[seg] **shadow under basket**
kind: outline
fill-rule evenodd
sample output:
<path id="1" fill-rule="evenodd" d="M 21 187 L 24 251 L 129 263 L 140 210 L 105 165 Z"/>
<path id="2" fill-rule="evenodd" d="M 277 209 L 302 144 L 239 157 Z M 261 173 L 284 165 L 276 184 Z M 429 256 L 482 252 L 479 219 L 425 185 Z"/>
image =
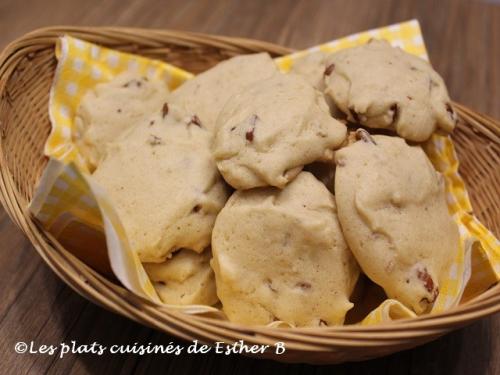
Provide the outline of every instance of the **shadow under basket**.
<path id="1" fill-rule="evenodd" d="M 168 308 L 161 308 L 133 294 L 120 285 L 95 271 L 64 249 L 51 235 L 40 228 L 29 214 L 28 204 L 47 161 L 43 153 L 44 145 L 51 128 L 48 113 L 49 92 L 57 62 L 53 51 L 58 37 L 66 34 L 108 47 L 166 61 L 194 73 L 204 71 L 220 61 L 235 55 L 267 51 L 274 57 L 294 52 L 287 48 L 261 41 L 172 31 L 117 28 L 52 27 L 34 31 L 8 45 L 0 57 L 0 200 L 11 218 L 30 240 L 39 254 L 60 278 L 81 295 L 105 308 L 148 326 L 189 341 L 196 339 L 208 343 L 219 341 L 230 343 L 243 339 L 247 344 L 264 344 L 273 345 L 277 342 L 285 342 L 286 352 L 276 357 L 270 352 L 260 356 L 288 362 L 331 363 L 362 360 L 385 355 L 426 343 L 485 316 L 500 311 L 500 285 L 496 285 L 480 295 L 445 313 L 371 326 L 350 325 L 334 327 L 287 329 L 260 327 L 247 327 L 213 318 L 190 315 Z M 466 183 L 474 209 L 474 214 L 496 235 L 500 235 L 500 123 L 454 102 L 460 121 L 452 136 L 460 162 L 460 173 Z"/>

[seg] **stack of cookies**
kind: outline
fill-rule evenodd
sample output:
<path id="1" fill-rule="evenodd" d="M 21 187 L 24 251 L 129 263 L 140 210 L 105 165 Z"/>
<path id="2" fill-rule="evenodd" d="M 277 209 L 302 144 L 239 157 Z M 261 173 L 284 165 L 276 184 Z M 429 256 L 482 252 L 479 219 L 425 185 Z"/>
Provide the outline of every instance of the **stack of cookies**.
<path id="1" fill-rule="evenodd" d="M 435 132 L 451 132 L 457 122 L 443 81 L 427 62 L 390 46 L 387 42 L 374 40 L 365 45 L 328 55 L 318 51 L 297 63 L 289 74 L 280 73 L 267 53 L 240 56 L 224 61 L 168 93 L 163 83 L 125 73 L 85 94 L 78 111 L 75 141 L 93 173 L 93 178 L 106 190 L 121 219 L 131 247 L 138 254 L 162 301 L 172 305 L 220 305 L 229 320 L 249 325 L 264 325 L 279 320 L 294 326 L 327 326 L 343 324 L 348 311 L 354 307 L 352 295 L 361 273 L 383 288 L 388 298 L 394 298 L 420 314 L 430 311 L 459 246 L 458 228 L 448 213 L 442 176 L 433 167 L 420 146 Z"/>

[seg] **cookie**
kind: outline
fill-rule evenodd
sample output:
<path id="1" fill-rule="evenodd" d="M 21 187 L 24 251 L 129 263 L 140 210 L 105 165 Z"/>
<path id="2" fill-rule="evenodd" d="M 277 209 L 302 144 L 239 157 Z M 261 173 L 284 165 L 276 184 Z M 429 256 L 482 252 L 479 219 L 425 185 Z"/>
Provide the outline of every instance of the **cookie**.
<path id="1" fill-rule="evenodd" d="M 210 245 L 211 233 L 216 216 L 225 203 L 228 197 L 227 189 L 218 172 L 210 150 L 211 133 L 200 126 L 196 116 L 187 114 L 170 104 L 164 103 L 162 111 L 154 115 L 143 123 L 132 129 L 116 142 L 108 146 L 105 157 L 99 165 L 92 177 L 105 189 L 114 205 L 123 224 L 130 244 L 143 262 L 162 262 L 174 251 L 180 248 L 185 248 L 200 252 Z"/>
<path id="2" fill-rule="evenodd" d="M 209 262 L 211 258 L 211 252 L 208 248 L 200 254 L 192 251 L 183 249 L 173 254 L 172 258 L 162 263 L 144 263 L 144 267 L 154 286 L 161 300 L 166 304 L 183 305 L 190 305 L 194 304 L 207 305 L 215 305 L 218 301 L 216 291 L 215 280 L 213 271 L 210 266 Z"/>
<path id="3" fill-rule="evenodd" d="M 365 45 L 344 50 L 333 54 L 328 58 L 324 76 L 326 86 L 325 93 L 331 97 L 339 109 L 347 115 L 349 120 L 373 128 L 391 129 L 407 140 L 419 142 L 427 140 L 437 128 L 450 133 L 454 128 L 458 118 L 452 108 L 444 81 L 429 63 L 398 48 L 394 48 L 384 41 L 374 40 Z"/>
<path id="4" fill-rule="evenodd" d="M 419 314 L 430 311 L 439 293 L 439 289 L 459 248 L 459 235 L 457 226 L 450 216 L 446 202 L 443 178 L 434 168 L 420 146 L 408 146 L 402 138 L 382 135 L 371 136 L 363 130 L 358 130 L 360 140 L 336 152 L 335 194 L 338 210 L 338 215 L 346 240 L 364 272 L 376 283 L 383 287 L 389 297 L 399 300 Z"/>
<path id="5" fill-rule="evenodd" d="M 358 267 L 344 240 L 337 218 L 334 198 L 322 183 L 308 172 L 302 172 L 282 190 L 269 187 L 235 192 L 217 218 L 213 233 L 212 244 L 213 258 L 211 263 L 216 277 L 217 292 L 228 320 L 250 325 L 265 325 L 277 319 L 296 326 L 342 325 L 347 311 L 353 306 L 349 298 L 358 277 Z"/>
<path id="6" fill-rule="evenodd" d="M 300 172 L 304 165 L 317 161 L 328 161 L 333 159 L 333 152 L 346 138 L 346 126 L 329 115 L 327 106 L 320 92 L 316 90 L 301 77 L 293 74 L 278 73 L 268 79 L 251 85 L 228 101 L 218 117 L 213 150 L 217 165 L 225 180 L 236 189 L 246 189 L 263 186 L 273 186 L 282 188 Z"/>
<path id="7" fill-rule="evenodd" d="M 81 154 L 85 159 L 90 169 L 93 170 L 103 158 L 107 143 L 115 141 L 119 136 L 134 126 L 148 118 L 154 112 L 160 110 L 168 95 L 168 90 L 165 82 L 152 80 L 132 73 L 124 73 L 108 82 L 99 84 L 93 89 L 88 91 L 84 96 L 77 110 L 75 118 L 76 130 L 74 140 Z"/>
<path id="8" fill-rule="evenodd" d="M 267 53 L 258 53 L 260 54 L 243 55 L 234 57 L 218 64 L 212 68 L 200 74 L 188 81 L 172 92 L 171 101 L 181 106 L 185 109 L 196 114 L 201 120 L 204 126 L 209 130 L 213 130 L 218 115 L 226 101 L 248 85 L 271 76 L 277 71 L 276 65 Z"/>

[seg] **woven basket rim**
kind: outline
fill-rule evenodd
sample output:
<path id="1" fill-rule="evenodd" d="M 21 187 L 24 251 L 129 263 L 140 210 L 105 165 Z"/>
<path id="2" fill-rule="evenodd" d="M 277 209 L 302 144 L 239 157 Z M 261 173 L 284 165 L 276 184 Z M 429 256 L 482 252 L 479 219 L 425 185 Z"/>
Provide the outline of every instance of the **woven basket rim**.
<path id="1" fill-rule="evenodd" d="M 4 160 L 2 140 L 0 136 L 0 200 L 14 222 L 27 236 L 41 257 L 64 282 L 84 297 L 108 309 L 142 323 L 184 338 L 192 338 L 189 334 L 195 330 L 201 330 L 206 338 L 210 329 L 222 332 L 228 337 L 245 336 L 250 341 L 262 342 L 269 338 L 281 337 L 297 350 L 322 350 L 332 345 L 351 346 L 361 346 L 361 339 L 365 345 L 388 345 L 386 340 L 396 343 L 409 337 L 424 336 L 436 336 L 480 318 L 500 311 L 500 284 L 495 285 L 487 291 L 465 303 L 442 313 L 392 321 L 371 326 L 351 325 L 316 328 L 298 328 L 288 329 L 257 326 L 248 326 L 204 316 L 189 315 L 175 310 L 162 307 L 135 295 L 123 287 L 106 279 L 67 251 L 48 233 L 41 228 L 27 211 L 27 203 L 15 186 L 12 175 Z M 147 32 L 150 45 L 161 44 L 160 38 L 170 38 L 189 47 L 202 39 L 207 46 L 222 47 L 239 52 L 244 49 L 250 52 L 265 50 L 277 55 L 289 53 L 294 51 L 276 44 L 249 39 L 172 30 L 114 27 L 92 27 L 52 26 L 34 30 L 8 44 L 0 55 L 0 95 L 2 95 L 10 75 L 15 69 L 19 60 L 30 52 L 53 47 L 56 39 L 65 34 L 81 37 L 105 34 L 119 41 L 130 37 L 135 40 Z M 500 144 L 500 123 L 488 116 L 476 112 L 459 103 L 453 103 L 460 117 L 495 144 Z M 158 314 L 162 315 L 165 321 L 160 321 Z"/>

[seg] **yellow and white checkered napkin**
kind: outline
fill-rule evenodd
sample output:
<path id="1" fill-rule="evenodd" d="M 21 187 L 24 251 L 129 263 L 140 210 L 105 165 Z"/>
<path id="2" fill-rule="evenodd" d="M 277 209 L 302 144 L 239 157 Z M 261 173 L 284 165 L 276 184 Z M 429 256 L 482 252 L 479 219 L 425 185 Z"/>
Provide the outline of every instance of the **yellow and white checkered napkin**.
<path id="1" fill-rule="evenodd" d="M 163 80 L 171 90 L 192 76 L 191 74 L 166 63 L 108 49 L 66 36 L 60 39 L 56 52 L 59 62 L 50 96 L 49 111 L 53 129 L 46 145 L 45 152 L 51 159 L 45 171 L 30 207 L 35 217 L 57 238 L 62 229 L 75 222 L 104 231 L 108 256 L 113 272 L 125 287 L 137 294 L 158 302 L 158 297 L 137 256 L 130 248 L 120 220 L 104 191 L 90 179 L 84 163 L 72 140 L 74 129 L 74 115 L 84 93 L 98 83 L 106 81 L 126 70 L 135 70 L 141 74 Z M 463 181 L 458 173 L 458 161 L 450 137 L 435 134 L 423 147 L 437 170 L 444 174 L 449 209 L 460 228 L 461 242 L 447 279 L 440 287 L 440 294 L 431 312 L 436 313 L 453 307 L 462 300 L 471 298 L 500 280 L 500 243 L 471 213 L 472 209 Z M 288 72 L 296 61 L 318 50 L 330 52 L 366 43 L 371 37 L 384 39 L 408 52 L 428 59 L 418 22 L 415 20 L 356 34 L 276 59 L 277 66 L 284 72 Z M 388 299 L 372 311 L 360 324 L 375 324 L 383 321 L 416 316 L 413 312 L 397 301 Z M 215 313 L 217 309 L 206 306 L 174 306 L 188 313 Z M 80 241 L 85 244 L 87 232 L 81 231 Z"/>

